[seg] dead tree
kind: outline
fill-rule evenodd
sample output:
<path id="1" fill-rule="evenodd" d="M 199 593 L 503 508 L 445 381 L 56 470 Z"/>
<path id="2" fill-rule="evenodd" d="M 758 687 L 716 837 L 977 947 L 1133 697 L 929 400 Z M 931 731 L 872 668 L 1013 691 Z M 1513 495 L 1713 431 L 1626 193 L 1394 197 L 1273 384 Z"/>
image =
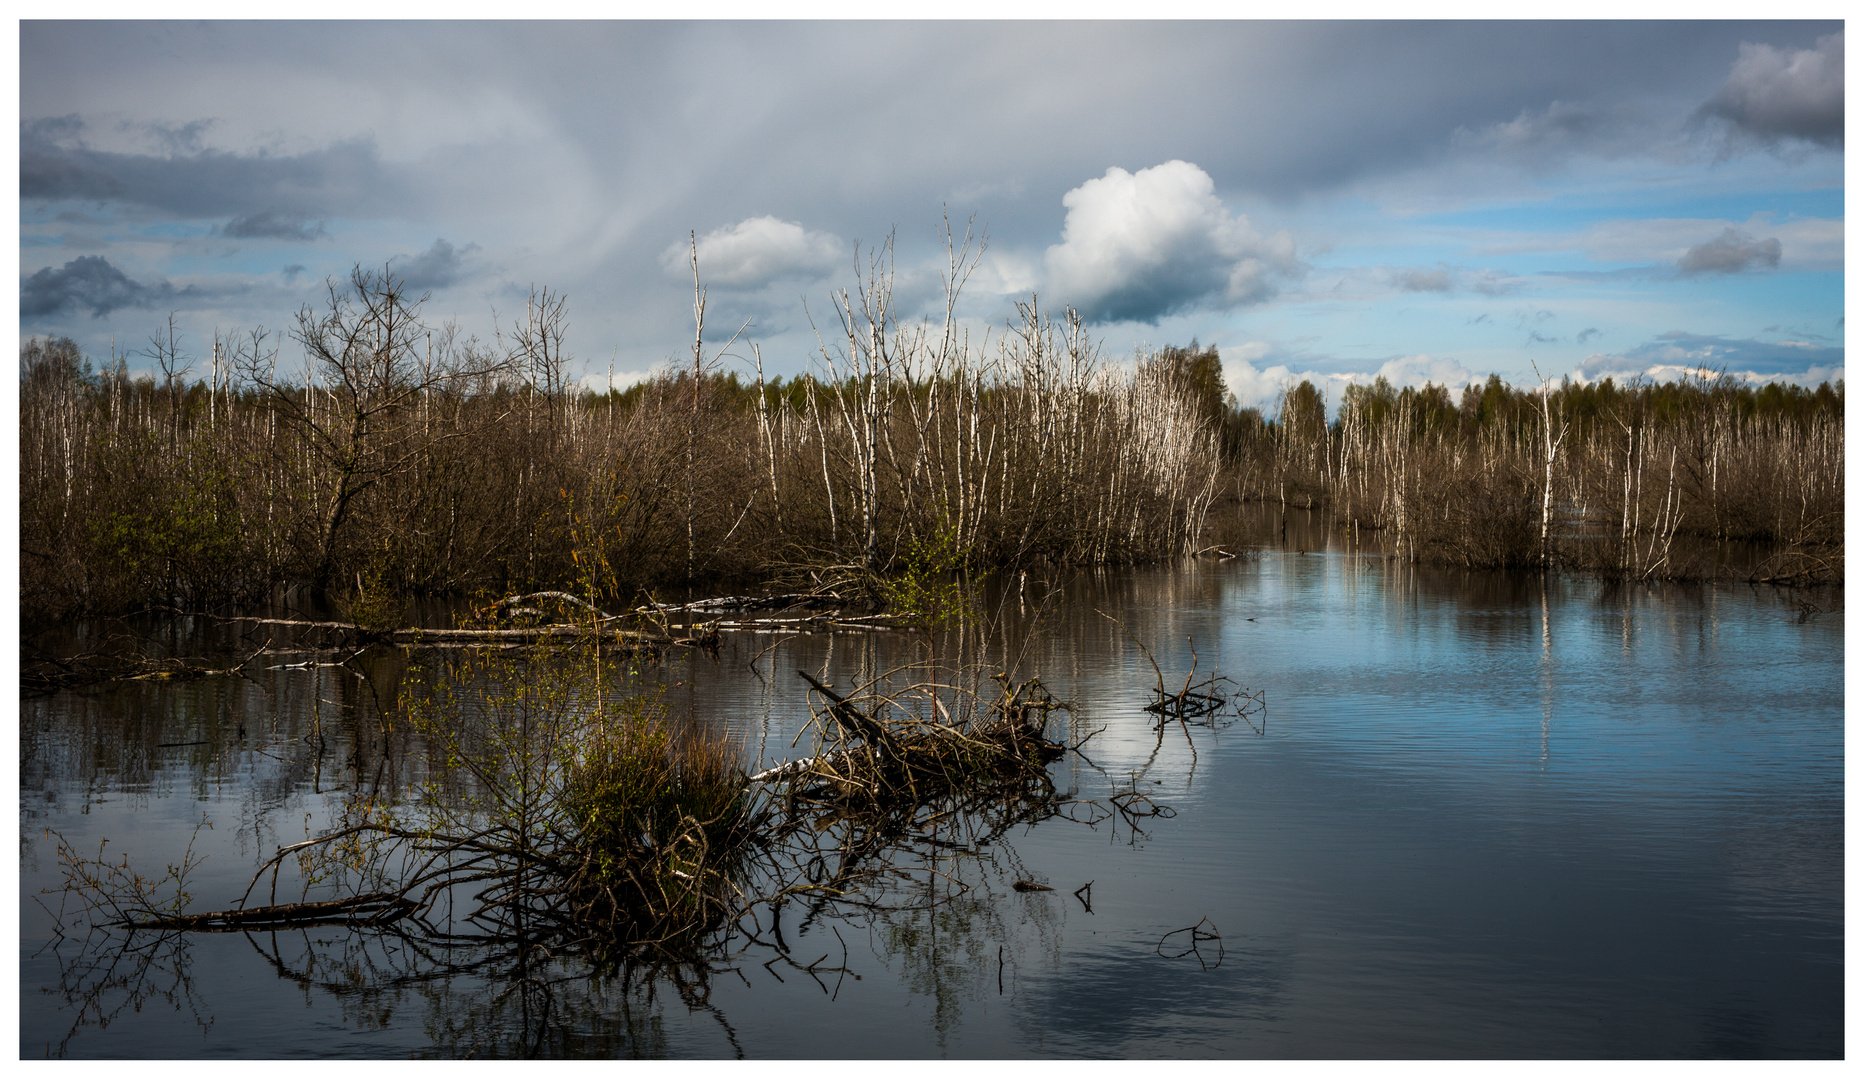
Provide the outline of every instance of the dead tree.
<path id="1" fill-rule="evenodd" d="M 327 589 L 335 572 L 340 536 L 360 496 L 380 482 L 414 466 L 440 442 L 469 434 L 460 424 L 459 406 L 472 383 L 506 373 L 513 360 L 455 344 L 451 324 L 436 332 L 420 319 L 420 309 L 429 297 L 410 298 L 403 282 L 385 268 L 380 273 L 355 266 L 347 283 L 327 281 L 327 301 L 321 311 L 305 305 L 290 336 L 305 350 L 304 381 L 299 385 L 277 371 L 277 351 L 264 349 L 265 335 L 257 334 L 232 357 L 236 372 L 268 400 L 283 427 L 293 429 L 309 450 L 321 504 L 313 583 Z M 441 424 L 421 421 L 414 406 L 431 418 L 437 406 L 454 410 Z"/>
<path id="2" fill-rule="evenodd" d="M 1550 565 L 1550 527 L 1556 462 L 1559 450 L 1569 431 L 1563 408 L 1556 433 L 1551 403 L 1552 383 L 1545 377 L 1541 377 L 1539 400 L 1541 412 L 1544 452 L 1544 479 L 1541 504 L 1540 539 L 1540 561 L 1543 567 Z M 1536 375 L 1540 376 L 1537 366 L 1534 367 Z"/>

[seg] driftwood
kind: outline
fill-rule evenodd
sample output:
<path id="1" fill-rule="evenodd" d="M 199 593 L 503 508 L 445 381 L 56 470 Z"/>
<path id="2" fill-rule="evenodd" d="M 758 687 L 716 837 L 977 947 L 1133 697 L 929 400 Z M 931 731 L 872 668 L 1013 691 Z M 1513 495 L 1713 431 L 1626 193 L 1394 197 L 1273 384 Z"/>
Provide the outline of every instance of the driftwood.
<path id="1" fill-rule="evenodd" d="M 843 607 L 849 602 L 835 592 L 821 593 L 798 593 L 759 597 L 728 596 L 694 601 L 683 604 L 652 604 L 634 609 L 636 614 L 661 613 L 677 611 L 719 611 L 786 610 L 797 608 L 821 609 Z"/>
<path id="2" fill-rule="evenodd" d="M 680 640 L 645 631 L 614 628 L 595 630 L 586 625 L 562 624 L 513 628 L 442 628 L 408 627 L 387 629 L 367 627 L 355 623 L 242 616 L 207 616 L 231 621 L 305 630 L 332 630 L 366 641 L 407 645 L 477 643 L 519 643 L 596 638 L 632 644 L 661 645 L 681 644 Z"/>
<path id="3" fill-rule="evenodd" d="M 1043 734 L 1049 711 L 1068 707 L 1049 696 L 1037 679 L 1013 688 L 1002 675 L 1003 695 L 995 699 L 947 687 L 968 698 L 976 712 L 958 724 L 940 704 L 933 708 L 947 717 L 945 722 L 902 708 L 893 693 L 860 694 L 861 706 L 801 669 L 797 673 L 828 705 L 815 713 L 824 740 L 816 756 L 768 769 L 752 778 L 764 783 L 786 783 L 791 804 L 806 803 L 855 812 L 906 805 L 926 805 L 948 794 L 963 800 L 995 798 L 1011 788 L 1023 791 L 1047 785 L 1046 765 L 1066 750 Z M 933 689 L 929 685 L 910 687 L 909 694 Z"/>
<path id="4" fill-rule="evenodd" d="M 848 702 L 843 696 L 821 683 L 805 671 L 798 670 L 798 674 L 813 688 L 831 703 L 830 715 L 849 732 L 857 736 L 870 747 L 874 747 L 885 753 L 892 753 L 897 749 L 893 736 L 885 727 Z"/>
<path id="5" fill-rule="evenodd" d="M 267 652 L 271 643 L 269 639 L 265 645 L 233 666 L 216 667 L 199 660 L 179 657 L 151 658 L 140 655 L 85 654 L 61 659 L 47 656 L 35 656 L 25 659 L 20 679 L 22 691 L 29 693 L 48 693 L 63 689 L 112 681 L 184 681 L 215 676 L 240 675 L 253 660 Z"/>
<path id="6" fill-rule="evenodd" d="M 242 908 L 124 922 L 125 927 L 132 929 L 215 931 L 246 930 L 338 924 L 387 925 L 417 910 L 418 905 L 401 893 L 376 892 L 343 899 Z"/>
<path id="7" fill-rule="evenodd" d="M 602 611 L 587 600 L 563 591 L 541 591 L 533 593 L 513 596 L 502 599 L 491 609 L 498 614 L 537 614 L 536 610 L 527 606 L 534 601 L 547 600 L 568 604 L 589 612 L 605 620 L 617 618 Z"/>
<path id="8" fill-rule="evenodd" d="M 422 627 L 374 627 L 346 621 L 217 614 L 170 609 L 181 615 L 304 632 L 335 634 L 349 646 L 386 644 L 408 647 L 457 648 L 599 641 L 634 648 L 654 649 L 680 647 L 717 650 L 723 631 L 754 633 L 884 632 L 905 629 L 901 622 L 915 617 L 910 613 L 849 616 L 839 612 L 846 600 L 832 592 L 798 593 L 761 597 L 719 597 L 678 605 L 650 605 L 619 616 L 605 612 L 586 600 L 564 591 L 542 591 L 506 597 L 480 613 L 502 622 L 516 615 L 543 615 L 534 605 L 554 602 L 588 612 L 593 618 L 587 623 L 548 623 L 534 626 Z M 68 657 L 31 656 L 24 659 L 20 689 L 32 695 L 85 685 L 124 680 L 178 680 L 238 674 L 257 656 L 273 652 L 268 645 L 234 666 L 224 667 L 182 658 L 151 659 L 137 654 L 112 655 L 97 653 Z M 685 624 L 669 625 L 664 616 L 677 612 L 789 611 L 827 609 L 817 614 L 783 617 L 721 619 Z M 613 625 L 622 619 L 659 616 L 657 627 L 638 628 Z M 284 668 L 335 665 L 285 664 Z"/>

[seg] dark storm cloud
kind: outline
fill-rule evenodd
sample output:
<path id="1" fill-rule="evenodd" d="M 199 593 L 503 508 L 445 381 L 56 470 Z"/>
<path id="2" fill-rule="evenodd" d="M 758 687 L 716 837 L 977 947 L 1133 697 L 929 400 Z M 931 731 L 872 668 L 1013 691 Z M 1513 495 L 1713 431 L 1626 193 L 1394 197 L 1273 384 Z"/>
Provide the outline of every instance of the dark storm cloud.
<path id="1" fill-rule="evenodd" d="M 1718 237 L 1689 249 L 1677 263 L 1678 271 L 1685 275 L 1738 273 L 1754 266 L 1777 267 L 1780 261 L 1782 248 L 1778 238 L 1756 239 L 1734 228 L 1728 228 Z"/>
<path id="2" fill-rule="evenodd" d="M 469 274 L 468 258 L 481 250 L 479 245 L 470 243 L 460 250 L 443 238 L 437 238 L 432 248 L 417 255 L 395 257 L 390 263 L 390 270 L 408 289 L 421 290 L 441 288 L 454 284 Z"/>
<path id="3" fill-rule="evenodd" d="M 674 225 L 650 241 L 654 253 L 688 230 L 767 215 L 870 241 L 898 224 L 910 240 L 912 205 L 930 215 L 955 191 L 982 198 L 977 163 L 988 163 L 993 237 L 1014 244 L 1052 241 L 1054 196 L 1115 165 L 1131 170 L 1182 157 L 1206 169 L 1226 199 L 1235 191 L 1288 199 L 1429 164 L 1457 154 L 1456 132 L 1485 132 L 1538 157 L 1578 153 L 1595 144 L 1636 145 L 1652 123 L 1674 126 L 1717 91 L 1743 38 L 1802 46 L 1837 25 L 1773 27 L 1718 22 L 1586 23 L 833 23 L 508 24 L 491 33 L 471 24 L 316 24 L 283 31 L 256 24 L 219 24 L 185 32 L 176 26 L 43 24 L 23 27 L 22 116 L 69 113 L 71 95 L 52 93 L 56 71 L 73 65 L 125 84 L 158 53 L 192 61 L 221 53 L 267 57 L 300 74 L 318 57 L 320 78 L 374 83 L 393 70 L 442 100 L 470 101 L 481 88 L 543 115 L 632 199 L 651 201 Z M 199 216 L 222 218 L 274 208 L 325 216 L 351 195 L 407 205 L 345 178 L 385 173 L 367 141 L 289 156 L 212 154 L 126 155 L 24 146 L 23 190 L 180 201 L 166 176 L 204 172 L 223 204 Z M 276 198 L 289 170 L 304 174 L 302 199 Z M 845 141 L 849 130 L 912 132 L 912 138 Z M 829 114 L 814 104 L 831 97 L 845 103 Z"/>
<path id="4" fill-rule="evenodd" d="M 1702 108 L 1701 114 L 1725 120 L 1740 132 L 1763 142 L 1796 139 L 1842 147 L 1844 134 L 1844 40 L 1842 31 L 1819 38 L 1813 48 L 1805 49 L 1742 42 L 1737 60 L 1716 95 Z"/>
<path id="5" fill-rule="evenodd" d="M 1713 92 L 1742 39 L 1781 32 L 1776 28 L 1710 23 L 1615 23 L 1603 34 L 1599 23 L 1357 23 L 1318 28 L 1300 23 L 1285 29 L 1257 72 L 1304 88 L 1299 99 L 1278 93 L 1265 111 L 1260 94 L 1236 94 L 1234 120 L 1246 137 L 1234 140 L 1234 157 L 1205 154 L 1199 162 L 1229 183 L 1280 196 L 1306 193 L 1467 153 L 1547 166 L 1584 154 L 1615 157 L 1647 152 L 1678 133 L 1691 108 Z M 1211 78 L 1209 68 L 1194 65 L 1182 77 Z M 1323 69 L 1329 77 L 1315 84 L 1300 74 Z M 1700 97 L 1677 99 L 1692 86 Z"/>
<path id="6" fill-rule="evenodd" d="M 304 216 L 269 210 L 236 217 L 215 230 L 218 234 L 234 238 L 252 238 L 309 241 L 328 236 L 321 222 L 313 226 Z"/>
<path id="7" fill-rule="evenodd" d="M 193 286 L 178 291 L 166 281 L 151 286 L 134 281 L 102 256 L 81 256 L 59 268 L 43 268 L 21 282 L 20 313 L 22 318 L 47 318 L 72 308 L 88 309 L 94 319 L 122 308 L 144 308 L 200 295 Z"/>
<path id="8" fill-rule="evenodd" d="M 23 123 L 20 147 L 20 196 L 22 200 L 116 200 L 190 219 L 226 216 L 342 214 L 365 216 L 385 210 L 397 200 L 404 186 L 383 167 L 371 139 L 352 139 L 300 154 L 235 153 L 198 148 L 199 131 L 190 125 L 165 130 L 164 141 L 186 150 L 162 155 L 92 150 L 82 143 L 83 125 L 74 116 Z"/>

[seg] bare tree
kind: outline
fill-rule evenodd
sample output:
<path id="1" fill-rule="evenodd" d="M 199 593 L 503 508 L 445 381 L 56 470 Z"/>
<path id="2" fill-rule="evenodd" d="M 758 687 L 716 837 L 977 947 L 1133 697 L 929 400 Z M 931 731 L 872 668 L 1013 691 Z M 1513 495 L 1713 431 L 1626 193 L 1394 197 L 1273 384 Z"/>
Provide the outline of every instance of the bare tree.
<path id="1" fill-rule="evenodd" d="M 548 430 L 554 440 L 568 386 L 569 358 L 565 352 L 564 339 L 567 333 L 567 298 L 562 293 L 534 287 L 527 298 L 525 320 L 512 326 L 513 344 L 509 351 L 515 372 L 527 387 L 533 414 L 541 400 Z"/>
<path id="2" fill-rule="evenodd" d="M 1551 406 L 1552 382 L 1538 371 L 1538 366 L 1534 365 L 1535 374 L 1541 381 L 1539 400 L 1544 440 L 1544 477 L 1540 531 L 1540 560 L 1543 566 L 1550 565 L 1549 531 L 1552 509 L 1555 469 L 1558 452 L 1568 433 L 1569 427 L 1564 415 L 1564 402 L 1559 419 L 1557 435 Z"/>
<path id="3" fill-rule="evenodd" d="M 175 313 L 171 312 L 167 318 L 165 330 L 151 336 L 149 348 L 144 352 L 155 361 L 162 375 L 162 387 L 170 399 L 170 452 L 174 452 L 178 443 L 180 395 L 185 377 L 192 369 L 192 361 L 180 352 L 180 336 L 175 325 Z"/>
<path id="4" fill-rule="evenodd" d="M 294 430 L 316 464 L 322 505 L 313 583 L 327 589 L 335 569 L 340 535 L 359 497 L 382 480 L 410 468 L 438 443 L 470 433 L 460 425 L 460 404 L 472 383 L 509 371 L 513 360 L 457 344 L 451 324 L 436 331 L 421 320 L 419 310 L 429 297 L 409 298 L 403 282 L 385 269 L 379 273 L 356 266 L 345 284 L 330 279 L 323 310 L 305 305 L 290 336 L 304 348 L 305 384 L 299 387 L 277 375 L 276 349 L 266 350 L 262 333 L 236 351 L 233 362 L 242 379 L 265 393 L 283 426 Z M 436 408 L 452 411 L 435 424 L 431 418 Z"/>
<path id="5" fill-rule="evenodd" d="M 707 292 L 701 281 L 695 232 L 689 236 L 694 285 L 695 338 L 692 346 L 691 397 L 690 421 L 685 451 L 685 479 L 687 547 L 685 580 L 690 583 L 695 577 L 695 450 L 697 443 L 702 388 L 706 377 L 718 364 L 725 353 L 750 325 L 748 318 L 725 344 L 710 356 L 706 357 L 703 339 Z"/>

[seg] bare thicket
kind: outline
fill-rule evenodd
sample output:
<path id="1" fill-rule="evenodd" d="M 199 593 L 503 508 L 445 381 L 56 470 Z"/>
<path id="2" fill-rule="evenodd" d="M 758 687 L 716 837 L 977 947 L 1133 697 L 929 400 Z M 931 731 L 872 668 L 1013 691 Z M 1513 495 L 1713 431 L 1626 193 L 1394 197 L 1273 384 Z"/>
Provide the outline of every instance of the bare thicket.
<path id="1" fill-rule="evenodd" d="M 1142 353 L 1128 367 L 1105 360 L 1071 311 L 1052 318 L 1031 299 L 1007 332 L 973 342 L 956 318 L 957 299 L 982 247 L 968 234 L 952 245 L 943 318 L 907 324 L 894 311 L 887 263 L 874 257 L 854 289 L 834 298 L 839 325 L 810 375 L 766 382 L 758 349 L 756 384 L 745 384 L 705 342 L 705 288 L 696 282 L 693 363 L 620 393 L 592 394 L 570 382 L 565 298 L 546 290 L 533 294 L 523 318 L 489 345 L 424 320 L 422 303 L 389 274 L 358 270 L 284 336 L 261 330 L 215 338 L 208 380 L 188 384 L 178 338 L 157 339 L 174 377 L 132 379 L 116 358 L 101 374 L 67 341 L 29 341 L 22 351 L 21 480 L 22 605 L 29 618 L 164 604 L 255 600 L 279 586 L 309 585 L 351 604 L 390 605 L 425 594 L 560 588 L 627 592 L 689 582 L 862 578 L 873 596 L 905 558 L 954 569 L 1147 560 L 1186 550 L 1218 489 L 1218 430 L 1171 365 Z"/>
<path id="2" fill-rule="evenodd" d="M 1634 579 L 1728 574 L 1794 582 L 1843 576 L 1843 389 L 1750 388 L 1724 377 L 1663 384 L 1552 384 L 1516 391 L 1493 377 L 1453 401 L 1447 388 L 1348 387 L 1331 426 L 1320 394 L 1306 382 L 1285 392 L 1276 423 L 1259 423 L 1243 437 L 1233 474 L 1240 497 L 1320 507 L 1349 531 L 1378 530 L 1389 550 L 1406 559 L 1473 567 L 1559 565 Z M 1699 541 L 1741 541 L 1768 546 L 1775 554 L 1759 565 L 1721 565 L 1712 545 L 1695 544 L 1687 557 L 1676 543 L 1679 536 Z"/>
<path id="3" fill-rule="evenodd" d="M 814 589 L 853 580 L 877 603 L 907 567 L 947 572 L 1153 560 L 1196 549 L 1213 505 L 1244 499 L 1320 508 L 1353 533 L 1374 532 L 1399 557 L 1468 567 L 1567 566 L 1634 578 L 1727 574 L 1795 582 L 1843 576 L 1843 388 L 1744 387 L 1725 377 L 1668 384 L 1508 387 L 1495 377 L 1463 390 L 1349 386 L 1331 422 L 1325 397 L 1307 382 L 1287 389 L 1274 419 L 1227 401 L 1216 349 L 1145 349 L 1123 362 L 1103 356 L 1074 311 L 1048 312 L 1032 296 L 1007 326 L 974 338 L 957 311 L 983 243 L 948 230 L 942 311 L 907 321 L 895 310 L 890 244 L 857 261 L 855 286 L 834 296 L 810 373 L 767 380 L 760 348 L 749 345 L 748 382 L 726 366 L 726 348 L 709 348 L 696 248 L 692 359 L 624 392 L 590 393 L 571 380 L 567 299 L 545 288 L 489 346 L 424 320 L 423 302 L 389 274 L 358 269 L 283 336 L 262 330 L 215 336 L 203 381 L 186 381 L 193 362 L 172 322 L 149 343 L 161 378 L 132 377 L 115 349 L 100 371 L 67 340 L 29 340 L 22 349 L 20 434 L 21 600 L 28 619 L 179 603 L 250 602 L 280 587 L 313 586 L 363 621 L 394 622 L 405 599 L 434 594 L 549 589 L 622 593 L 709 581 Z M 1723 566 L 1678 538 L 1762 543 L 1775 551 L 1765 566 Z"/>

